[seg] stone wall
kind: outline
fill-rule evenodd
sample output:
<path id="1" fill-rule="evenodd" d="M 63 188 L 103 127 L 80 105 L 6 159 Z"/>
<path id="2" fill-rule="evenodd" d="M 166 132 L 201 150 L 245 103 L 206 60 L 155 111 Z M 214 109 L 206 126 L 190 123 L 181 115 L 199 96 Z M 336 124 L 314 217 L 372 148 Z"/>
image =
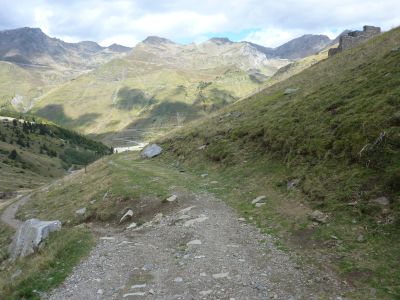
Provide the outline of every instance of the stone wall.
<path id="1" fill-rule="evenodd" d="M 339 41 L 339 45 L 338 48 L 333 48 L 329 50 L 328 55 L 331 56 L 336 54 L 346 49 L 352 48 L 364 41 L 365 41 L 381 33 L 381 31 L 380 27 L 377 27 L 365 25 L 363 28 L 363 31 L 354 31 L 350 32 L 346 35 L 341 36 Z"/>

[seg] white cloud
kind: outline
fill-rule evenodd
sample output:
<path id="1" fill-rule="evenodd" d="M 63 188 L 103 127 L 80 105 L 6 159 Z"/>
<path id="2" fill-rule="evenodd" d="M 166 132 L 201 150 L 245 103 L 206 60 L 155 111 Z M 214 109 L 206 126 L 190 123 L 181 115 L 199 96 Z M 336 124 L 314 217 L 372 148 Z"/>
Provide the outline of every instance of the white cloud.
<path id="1" fill-rule="evenodd" d="M 309 0 L 219 0 L 112 0 L 22 0 L 16 1 L 0 0 L 0 29 L 28 26 L 40 27 L 52 36 L 66 37 L 70 40 L 94 40 L 102 43 L 127 41 L 133 43 L 150 35 L 160 35 L 178 41 L 194 41 L 202 37 L 213 35 L 220 36 L 225 32 L 233 32 L 237 33 L 253 31 L 245 38 L 268 46 L 275 46 L 292 38 L 305 33 L 328 33 L 333 36 L 345 29 L 358 29 L 365 24 L 377 25 L 387 29 L 400 25 L 400 0 L 339 0 L 331 1 Z"/>
<path id="2" fill-rule="evenodd" d="M 287 31 L 277 28 L 268 28 L 268 29 L 256 31 L 249 33 L 244 39 L 251 42 L 262 45 L 270 47 L 276 47 L 288 41 L 301 35 L 303 33 L 297 30 Z"/>

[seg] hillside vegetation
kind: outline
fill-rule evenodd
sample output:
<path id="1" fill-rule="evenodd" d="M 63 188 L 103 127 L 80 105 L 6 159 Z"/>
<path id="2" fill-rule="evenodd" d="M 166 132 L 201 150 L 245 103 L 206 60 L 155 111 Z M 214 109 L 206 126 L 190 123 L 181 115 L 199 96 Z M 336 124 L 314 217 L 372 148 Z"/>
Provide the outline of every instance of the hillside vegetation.
<path id="1" fill-rule="evenodd" d="M 297 210 L 283 202 L 271 199 L 270 205 L 255 213 L 260 224 L 285 236 L 298 247 L 299 241 L 306 247 L 311 247 L 328 255 L 328 261 L 342 273 L 348 281 L 359 288 L 359 292 L 370 296 L 368 289 L 363 290 L 364 284 L 373 286 L 381 297 L 400 297 L 400 274 L 397 265 L 400 258 L 400 114 L 400 29 L 395 29 L 355 48 L 318 63 L 306 70 L 218 113 L 162 140 L 162 144 L 178 164 L 207 173 L 213 173 L 233 191 L 223 196 L 245 214 L 254 214 L 254 209 L 247 202 L 247 194 L 256 191 L 273 194 L 275 190 L 290 195 L 295 193 L 297 198 L 306 200 L 311 209 L 318 209 L 328 214 L 328 223 L 315 226 L 303 216 L 290 214 Z"/>
<path id="2" fill-rule="evenodd" d="M 110 153 L 111 149 L 100 143 L 91 140 L 79 134 L 47 122 L 38 118 L 26 116 L 24 119 L 0 118 L 0 167 L 1 171 L 0 176 L 0 192 L 3 196 L 10 195 L 14 192 L 20 189 L 27 189 L 36 187 L 52 179 L 62 176 L 72 166 L 81 166 L 86 165 L 100 157 Z"/>
<path id="3" fill-rule="evenodd" d="M 112 60 L 94 71 L 81 76 L 41 97 L 32 111 L 37 114 L 63 125 L 87 133 L 106 134 L 106 141 L 115 145 L 118 139 L 144 140 L 155 136 L 153 132 L 160 134 L 187 123 L 192 120 L 203 116 L 255 91 L 282 66 L 288 64 L 288 60 L 276 58 L 270 59 L 248 43 L 236 43 L 219 39 L 212 39 L 201 44 L 180 45 L 161 38 L 151 37 L 139 44 L 125 57 Z"/>

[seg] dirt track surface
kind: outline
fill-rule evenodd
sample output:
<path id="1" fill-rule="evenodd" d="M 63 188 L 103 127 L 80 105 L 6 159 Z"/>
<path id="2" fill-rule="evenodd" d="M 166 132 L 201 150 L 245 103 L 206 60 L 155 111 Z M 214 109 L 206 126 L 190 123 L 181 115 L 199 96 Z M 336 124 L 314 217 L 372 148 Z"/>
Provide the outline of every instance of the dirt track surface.
<path id="1" fill-rule="evenodd" d="M 134 229 L 97 228 L 99 240 L 88 258 L 75 268 L 64 284 L 50 293 L 49 299 L 222 299 L 342 299 L 340 295 L 344 288 L 334 275 L 323 272 L 311 266 L 298 264 L 296 257 L 277 248 L 273 237 L 261 233 L 256 227 L 243 221 L 227 205 L 207 194 L 197 195 L 190 195 L 180 192 L 175 202 L 167 204 L 174 208 L 168 209 L 163 216 L 154 214 L 154 220 Z"/>

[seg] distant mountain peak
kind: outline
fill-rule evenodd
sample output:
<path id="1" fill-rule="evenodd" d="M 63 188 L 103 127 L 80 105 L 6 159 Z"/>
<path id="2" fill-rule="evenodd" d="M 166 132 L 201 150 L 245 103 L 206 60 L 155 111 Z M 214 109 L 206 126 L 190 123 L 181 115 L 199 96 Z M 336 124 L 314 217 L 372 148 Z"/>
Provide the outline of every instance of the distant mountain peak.
<path id="1" fill-rule="evenodd" d="M 228 38 L 224 37 L 214 37 L 210 39 L 209 40 L 209 41 L 219 45 L 226 44 L 230 44 L 234 43 Z"/>
<path id="2" fill-rule="evenodd" d="M 131 50 L 132 50 L 132 48 L 124 46 L 119 44 L 113 43 L 113 44 L 107 47 L 110 51 L 117 52 L 127 52 Z"/>
<path id="3" fill-rule="evenodd" d="M 162 37 L 154 36 L 150 36 L 143 40 L 143 43 L 148 44 L 156 45 L 163 44 L 175 44 L 174 42 L 168 39 Z"/>

